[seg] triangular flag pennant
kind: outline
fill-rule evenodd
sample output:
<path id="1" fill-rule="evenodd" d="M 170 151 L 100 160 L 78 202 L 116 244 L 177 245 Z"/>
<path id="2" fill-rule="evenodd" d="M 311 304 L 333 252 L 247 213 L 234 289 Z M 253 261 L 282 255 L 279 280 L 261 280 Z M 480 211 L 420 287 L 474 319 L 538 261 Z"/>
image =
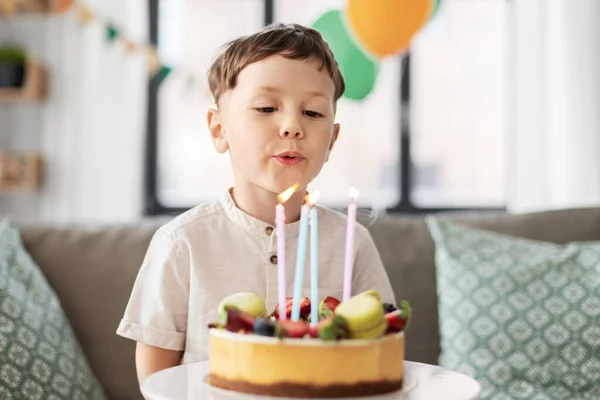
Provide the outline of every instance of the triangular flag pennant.
<path id="1" fill-rule="evenodd" d="M 95 18 L 95 15 L 90 9 L 83 5 L 77 5 L 76 8 L 77 17 L 82 24 L 85 24 Z"/>
<path id="2" fill-rule="evenodd" d="M 172 68 L 164 65 L 162 65 L 158 73 L 159 83 L 159 84 L 163 82 L 172 71 Z"/>
<path id="3" fill-rule="evenodd" d="M 106 26 L 106 31 L 107 39 L 109 43 L 113 43 L 119 35 L 119 33 L 117 29 L 113 24 L 109 23 Z"/>
<path id="4" fill-rule="evenodd" d="M 154 46 L 152 46 L 148 48 L 147 60 L 148 64 L 148 70 L 149 74 L 153 77 L 159 72 L 161 68 L 161 64 L 157 50 Z"/>
<path id="5" fill-rule="evenodd" d="M 128 39 L 122 38 L 127 53 L 129 53 L 133 52 L 137 49 L 137 45 L 132 41 Z"/>
<path id="6" fill-rule="evenodd" d="M 59 13 L 61 13 L 69 9 L 73 4 L 73 0 L 55 0 L 53 4 L 53 11 Z"/>

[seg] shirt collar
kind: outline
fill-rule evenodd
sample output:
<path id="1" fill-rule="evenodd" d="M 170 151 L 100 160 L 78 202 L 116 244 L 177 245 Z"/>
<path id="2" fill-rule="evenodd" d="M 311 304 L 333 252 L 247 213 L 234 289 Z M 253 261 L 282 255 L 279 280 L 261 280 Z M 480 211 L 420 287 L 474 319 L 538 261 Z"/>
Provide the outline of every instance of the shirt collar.
<path id="1" fill-rule="evenodd" d="M 221 201 L 224 210 L 228 218 L 233 222 L 250 233 L 262 237 L 264 237 L 267 227 L 275 228 L 275 226 L 260 220 L 248 214 L 237 207 L 231 195 L 231 187 L 222 194 Z M 285 224 L 285 237 L 288 238 L 297 236 L 299 232 L 299 221 Z M 277 233 L 276 228 L 273 234 Z"/>

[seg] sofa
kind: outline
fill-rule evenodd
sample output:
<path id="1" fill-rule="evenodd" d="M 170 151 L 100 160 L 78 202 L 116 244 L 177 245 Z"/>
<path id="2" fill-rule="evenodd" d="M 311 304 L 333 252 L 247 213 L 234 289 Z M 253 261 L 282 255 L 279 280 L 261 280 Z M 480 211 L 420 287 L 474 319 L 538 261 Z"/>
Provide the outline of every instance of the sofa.
<path id="1" fill-rule="evenodd" d="M 164 219 L 156 219 L 133 225 L 89 226 L 45 226 L 23 225 L 19 227 L 24 245 L 43 273 L 57 295 L 91 367 L 111 400 L 141 399 L 134 364 L 134 343 L 115 334 L 135 278 L 152 235 Z M 379 215 L 375 220 L 366 223 L 380 252 L 397 298 L 411 302 L 413 317 L 407 335 L 406 359 L 436 365 L 441 350 L 438 317 L 438 300 L 436 292 L 434 245 L 423 215 Z M 493 231 L 527 238 L 559 243 L 578 241 L 600 240 L 600 208 L 582 208 L 519 214 L 495 213 L 443 213 L 442 218 Z"/>

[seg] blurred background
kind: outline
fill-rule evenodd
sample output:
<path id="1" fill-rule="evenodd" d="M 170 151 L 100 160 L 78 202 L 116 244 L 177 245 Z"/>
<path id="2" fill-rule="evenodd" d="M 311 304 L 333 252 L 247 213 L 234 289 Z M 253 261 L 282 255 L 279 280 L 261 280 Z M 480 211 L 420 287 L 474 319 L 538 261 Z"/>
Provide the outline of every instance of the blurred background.
<path id="1" fill-rule="evenodd" d="M 600 0 L 433 0 L 407 47 L 378 58 L 362 45 L 346 16 L 344 0 L 82 0 L 1 0 L 0 14 L 0 214 L 22 221 L 52 223 L 127 223 L 160 216 L 168 217 L 220 195 L 232 182 L 228 156 L 217 154 L 210 143 L 204 115 L 212 104 L 205 73 L 223 43 L 240 35 L 251 33 L 272 22 L 293 22 L 316 27 L 328 38 L 351 90 L 339 101 L 337 119 L 341 126 L 340 138 L 329 162 L 311 188 L 322 190 L 322 203 L 343 210 L 348 202 L 348 186 L 360 189 L 360 207 L 393 213 L 429 213 L 452 210 L 521 212 L 600 205 Z M 408 15 L 399 14 L 398 27 L 409 25 Z"/>

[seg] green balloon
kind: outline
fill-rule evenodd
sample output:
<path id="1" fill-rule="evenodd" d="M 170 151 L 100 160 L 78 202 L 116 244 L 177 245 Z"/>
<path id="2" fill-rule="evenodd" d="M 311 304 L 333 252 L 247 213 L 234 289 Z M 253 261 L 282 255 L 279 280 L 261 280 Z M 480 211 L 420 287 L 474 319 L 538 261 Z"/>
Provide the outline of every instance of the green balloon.
<path id="1" fill-rule="evenodd" d="M 433 18 L 435 16 L 439 9 L 441 4 L 442 0 L 434 0 L 433 8 L 430 19 L 431 18 Z"/>
<path id="2" fill-rule="evenodd" d="M 338 64 L 345 82 L 345 91 L 343 96 L 353 100 L 362 100 L 373 90 L 379 69 L 379 63 L 367 55 L 353 40 L 344 23 L 342 10 L 330 10 L 319 17 L 313 26 L 316 30 L 320 32 L 328 43 L 331 50 Z"/>

